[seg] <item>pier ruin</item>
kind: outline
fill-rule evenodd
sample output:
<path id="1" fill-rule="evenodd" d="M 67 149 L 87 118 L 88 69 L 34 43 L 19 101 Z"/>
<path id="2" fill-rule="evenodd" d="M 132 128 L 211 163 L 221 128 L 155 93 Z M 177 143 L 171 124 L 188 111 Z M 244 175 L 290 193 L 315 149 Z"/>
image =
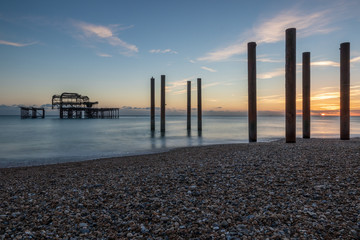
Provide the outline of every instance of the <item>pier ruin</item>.
<path id="1" fill-rule="evenodd" d="M 75 118 L 79 119 L 84 118 L 88 119 L 93 118 L 119 118 L 119 108 L 94 108 L 93 106 L 98 104 L 97 100 L 96 102 L 91 102 L 88 96 L 83 96 L 77 93 L 69 93 L 65 92 L 60 95 L 52 95 L 52 109 L 57 108 L 59 109 L 59 115 L 61 119 L 75 119 Z"/>
<path id="2" fill-rule="evenodd" d="M 20 107 L 21 109 L 21 117 L 22 119 L 31 118 L 45 118 L 45 112 L 44 108 L 28 107 Z"/>

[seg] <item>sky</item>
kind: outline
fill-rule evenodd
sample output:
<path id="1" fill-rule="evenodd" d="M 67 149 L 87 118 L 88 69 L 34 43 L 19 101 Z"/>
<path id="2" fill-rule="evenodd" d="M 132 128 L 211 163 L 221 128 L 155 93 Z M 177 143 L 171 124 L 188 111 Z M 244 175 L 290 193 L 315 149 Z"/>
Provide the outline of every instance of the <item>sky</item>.
<path id="1" fill-rule="evenodd" d="M 52 95 L 64 92 L 74 92 L 90 97 L 90 101 L 99 101 L 99 107 L 119 107 L 123 114 L 148 114 L 150 103 L 150 78 L 155 77 L 156 107 L 160 107 L 160 75 L 166 75 L 166 107 L 169 114 L 186 114 L 186 81 L 192 81 L 192 106 L 195 110 L 197 104 L 196 79 L 202 78 L 204 114 L 247 114 L 247 42 L 257 42 L 257 107 L 259 114 L 283 113 L 285 108 L 285 29 L 297 28 L 297 98 L 297 111 L 301 114 L 302 102 L 302 52 L 311 52 L 311 102 L 312 114 L 339 115 L 340 66 L 340 43 L 350 42 L 351 76 L 351 114 L 360 116 L 360 2 L 356 0 L 323 0 L 283 1 L 255 0 L 251 1 L 229 0 L 149 0 L 97 1 L 93 0 L 35 1 L 1 0 L 0 5 L 0 114 L 19 113 L 18 105 L 49 107 Z"/>

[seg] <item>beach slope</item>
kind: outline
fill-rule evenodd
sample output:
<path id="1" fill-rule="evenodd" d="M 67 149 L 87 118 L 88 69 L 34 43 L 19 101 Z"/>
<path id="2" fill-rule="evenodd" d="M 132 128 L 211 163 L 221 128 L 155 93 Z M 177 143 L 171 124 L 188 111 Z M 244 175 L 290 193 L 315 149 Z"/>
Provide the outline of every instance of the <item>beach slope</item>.
<path id="1" fill-rule="evenodd" d="M 236 144 L 181 148 L 164 153 L 43 166 L 0 169 L 0 239 L 68 239 L 72 238 L 102 239 L 255 239 L 277 238 L 282 239 L 360 239 L 360 139 L 353 139 L 346 141 L 331 139 L 297 139 L 297 143 L 287 145 L 284 140 L 266 143 Z"/>

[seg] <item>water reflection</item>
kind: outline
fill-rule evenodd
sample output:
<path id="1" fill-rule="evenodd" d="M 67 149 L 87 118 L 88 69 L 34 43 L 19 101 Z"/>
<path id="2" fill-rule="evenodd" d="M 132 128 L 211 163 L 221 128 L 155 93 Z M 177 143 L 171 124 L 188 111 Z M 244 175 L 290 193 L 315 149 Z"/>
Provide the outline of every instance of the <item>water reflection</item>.
<path id="1" fill-rule="evenodd" d="M 0 167 L 15 166 L 23 166 L 37 164 L 43 164 L 91 159 L 162 151 L 166 148 L 172 148 L 203 145 L 248 142 L 247 117 L 231 116 L 206 116 L 203 120 L 203 131 L 193 130 L 187 132 L 186 119 L 182 116 L 168 116 L 166 133 L 158 131 L 151 131 L 149 125 L 150 118 L 146 116 L 123 116 L 118 119 L 63 120 L 53 117 L 48 117 L 44 119 L 29 119 L 22 121 L 18 116 L 10 117 L 0 117 Z M 285 118 L 280 116 L 272 117 L 258 117 L 258 141 L 267 141 L 273 139 L 284 138 L 285 130 Z M 311 138 L 328 137 L 339 138 L 339 117 L 312 117 L 311 132 Z M 351 117 L 350 133 L 352 138 L 360 136 L 360 117 Z M 297 117 L 297 136 L 302 137 L 302 118 Z"/>

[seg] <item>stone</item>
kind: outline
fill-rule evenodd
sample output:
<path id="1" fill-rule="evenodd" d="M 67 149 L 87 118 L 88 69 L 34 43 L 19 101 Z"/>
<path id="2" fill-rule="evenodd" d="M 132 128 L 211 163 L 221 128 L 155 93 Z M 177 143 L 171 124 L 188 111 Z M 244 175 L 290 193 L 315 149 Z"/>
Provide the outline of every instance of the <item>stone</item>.
<path id="1" fill-rule="evenodd" d="M 226 227 L 230 224 L 225 220 L 223 220 L 220 225 L 222 227 Z"/>
<path id="2" fill-rule="evenodd" d="M 83 222 L 79 224 L 79 227 L 82 228 L 87 228 L 88 226 L 88 224 L 87 223 L 83 223 Z"/>

